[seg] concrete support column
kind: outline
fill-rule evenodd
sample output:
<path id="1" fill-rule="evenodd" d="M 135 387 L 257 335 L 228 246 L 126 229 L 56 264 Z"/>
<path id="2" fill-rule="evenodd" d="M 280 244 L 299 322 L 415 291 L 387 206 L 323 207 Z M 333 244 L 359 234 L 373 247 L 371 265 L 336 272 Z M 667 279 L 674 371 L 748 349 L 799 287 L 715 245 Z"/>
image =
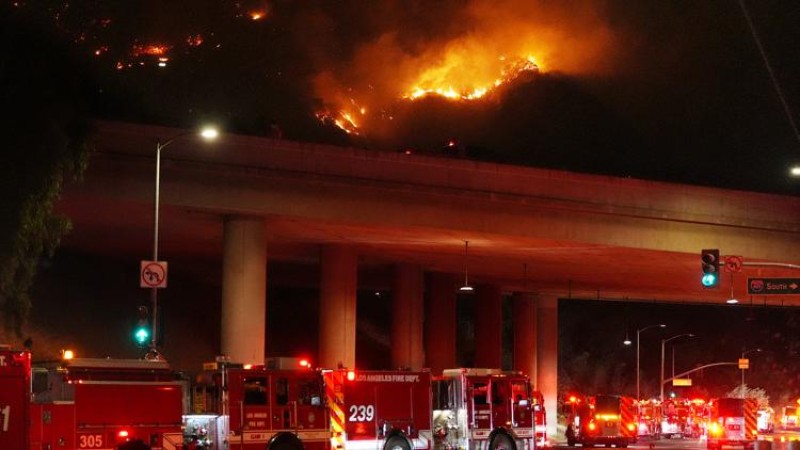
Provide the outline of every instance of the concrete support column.
<path id="1" fill-rule="evenodd" d="M 539 296 L 537 302 L 537 342 L 538 346 L 537 363 L 537 387 L 542 393 L 544 398 L 547 420 L 547 436 L 556 436 L 557 428 L 558 382 L 557 378 L 558 348 L 558 296 Z"/>
<path id="2" fill-rule="evenodd" d="M 443 273 L 431 273 L 427 275 L 428 293 L 428 298 L 425 321 L 425 347 L 426 365 L 434 375 L 440 375 L 443 369 L 457 367 L 456 348 L 456 300 L 457 296 L 455 279 L 452 275 Z"/>
<path id="3" fill-rule="evenodd" d="M 502 306 L 502 293 L 498 285 L 477 285 L 476 290 L 475 319 L 475 367 L 502 368 L 502 325 L 503 321 Z"/>
<path id="4" fill-rule="evenodd" d="M 537 380 L 537 312 L 536 295 L 529 293 L 516 292 L 513 296 L 512 306 L 513 316 L 513 370 L 521 371 L 530 377 L 532 386 L 536 389 L 538 385 Z"/>
<path id="5" fill-rule="evenodd" d="M 423 272 L 420 266 L 409 264 L 399 264 L 395 266 L 393 288 L 391 359 L 393 368 L 405 367 L 415 370 L 423 368 L 424 363 L 423 338 L 423 317 L 424 293 Z"/>
<path id="6" fill-rule="evenodd" d="M 224 223 L 222 295 L 221 320 L 221 351 L 235 362 L 246 364 L 264 364 L 265 354 L 267 251 L 264 221 L 259 218 L 237 217 L 226 217 Z"/>
<path id="7" fill-rule="evenodd" d="M 321 248 L 320 263 L 321 271 L 320 290 L 319 365 L 324 368 L 335 368 L 339 365 L 350 368 L 355 368 L 356 334 L 357 261 L 357 255 L 352 248 L 341 245 L 326 245 Z"/>

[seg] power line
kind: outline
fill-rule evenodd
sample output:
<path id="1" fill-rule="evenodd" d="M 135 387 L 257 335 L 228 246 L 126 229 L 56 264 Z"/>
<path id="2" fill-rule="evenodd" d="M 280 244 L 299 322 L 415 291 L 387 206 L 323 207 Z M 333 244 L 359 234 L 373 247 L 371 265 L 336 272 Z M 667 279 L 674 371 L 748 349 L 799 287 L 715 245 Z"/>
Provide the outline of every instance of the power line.
<path id="1" fill-rule="evenodd" d="M 774 87 L 783 107 L 785 113 L 799 144 L 800 142 L 800 133 L 793 117 L 792 113 L 766 54 L 760 39 L 756 31 L 750 15 L 745 5 L 744 0 L 739 0 L 739 4 L 746 19 L 751 33 L 761 55 Z"/>

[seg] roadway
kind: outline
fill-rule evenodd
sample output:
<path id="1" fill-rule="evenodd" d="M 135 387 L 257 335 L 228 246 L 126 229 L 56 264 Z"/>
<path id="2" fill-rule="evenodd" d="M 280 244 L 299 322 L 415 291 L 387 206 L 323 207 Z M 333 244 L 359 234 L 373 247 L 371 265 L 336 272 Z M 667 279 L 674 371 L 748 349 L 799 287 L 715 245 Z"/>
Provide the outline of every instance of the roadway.
<path id="1" fill-rule="evenodd" d="M 701 439 L 679 438 L 654 440 L 647 438 L 640 438 L 636 444 L 632 444 L 627 448 L 638 449 L 674 450 L 695 449 L 706 449 L 705 439 Z M 800 431 L 777 431 L 774 433 L 759 435 L 760 446 L 761 450 L 767 450 L 771 449 L 780 450 L 793 450 L 800 449 Z M 581 448 L 580 446 L 572 447 L 567 446 L 565 442 L 556 441 L 553 447 L 559 449 Z M 742 448 L 740 447 L 724 447 L 727 448 Z"/>

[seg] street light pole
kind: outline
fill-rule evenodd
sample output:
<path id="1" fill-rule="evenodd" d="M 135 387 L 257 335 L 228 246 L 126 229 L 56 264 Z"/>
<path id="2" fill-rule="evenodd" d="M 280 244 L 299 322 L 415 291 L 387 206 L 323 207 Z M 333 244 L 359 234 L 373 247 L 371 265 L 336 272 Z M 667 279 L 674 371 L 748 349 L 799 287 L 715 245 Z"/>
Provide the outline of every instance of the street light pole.
<path id="1" fill-rule="evenodd" d="M 686 333 L 678 335 L 666 339 L 662 339 L 661 344 L 661 365 L 660 388 L 660 399 L 663 403 L 664 399 L 664 368 L 665 348 L 665 344 L 670 341 L 682 337 L 694 337 L 695 335 L 691 333 Z"/>
<path id="2" fill-rule="evenodd" d="M 155 183 L 154 196 L 154 220 L 152 262 L 158 262 L 159 234 L 160 187 L 161 155 L 162 151 L 177 139 L 183 136 L 195 133 L 187 131 L 179 133 L 167 140 L 162 144 L 160 139 L 157 141 L 156 150 Z M 158 336 L 157 338 L 158 308 L 158 287 L 151 287 L 151 294 L 152 313 L 151 318 L 151 337 L 150 348 L 146 357 L 149 359 L 161 359 L 161 355 L 157 348 Z M 214 140 L 218 135 L 218 130 L 207 127 L 200 131 L 200 136 L 207 140 Z"/>
<path id="3" fill-rule="evenodd" d="M 664 328 L 667 326 L 664 324 L 654 324 L 638 329 L 636 333 L 636 397 L 637 403 L 640 399 L 640 333 L 648 329 L 657 327 Z"/>
<path id="4" fill-rule="evenodd" d="M 743 367 L 741 370 L 741 394 L 744 399 L 745 377 L 745 370 Z M 755 352 L 760 352 L 763 350 L 759 348 L 755 348 L 757 349 L 746 350 L 742 352 L 741 357 L 743 360 L 747 354 Z"/>

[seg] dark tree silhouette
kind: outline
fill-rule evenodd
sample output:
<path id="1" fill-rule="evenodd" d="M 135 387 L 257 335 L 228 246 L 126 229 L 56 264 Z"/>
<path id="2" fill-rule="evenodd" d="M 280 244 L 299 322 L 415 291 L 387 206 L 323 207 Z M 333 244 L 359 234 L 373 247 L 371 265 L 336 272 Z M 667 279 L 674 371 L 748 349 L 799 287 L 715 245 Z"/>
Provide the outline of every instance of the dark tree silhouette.
<path id="1" fill-rule="evenodd" d="M 0 166 L 0 269 L 0 303 L 5 327 L 19 334 L 30 310 L 31 303 L 29 292 L 41 257 L 52 254 L 64 233 L 70 229 L 69 220 L 53 213 L 53 205 L 59 196 L 65 176 L 80 174 L 86 164 L 89 152 L 86 139 L 89 129 L 81 99 L 91 98 L 82 94 L 88 80 L 79 63 L 52 28 L 25 15 L 24 9 L 0 4 L 0 103 L 6 107 L 6 119 L 0 123 L 2 162 Z"/>

